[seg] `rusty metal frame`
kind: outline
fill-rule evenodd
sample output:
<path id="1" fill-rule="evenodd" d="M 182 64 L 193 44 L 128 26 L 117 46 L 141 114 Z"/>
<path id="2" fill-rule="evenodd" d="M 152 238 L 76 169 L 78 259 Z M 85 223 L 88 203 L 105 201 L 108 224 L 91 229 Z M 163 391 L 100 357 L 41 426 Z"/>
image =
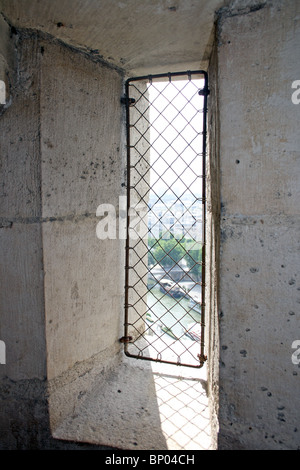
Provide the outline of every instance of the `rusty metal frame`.
<path id="1" fill-rule="evenodd" d="M 125 304 L 124 335 L 119 341 L 124 344 L 124 352 L 126 356 L 151 361 L 167 363 L 196 368 L 201 368 L 207 359 L 204 352 L 205 346 L 204 342 L 205 326 L 205 260 L 206 238 L 206 165 L 207 133 L 207 101 L 209 93 L 207 72 L 202 70 L 195 71 L 179 72 L 138 77 L 128 79 L 125 84 L 125 95 L 121 100 L 126 108 L 126 127 L 127 149 L 127 220 L 126 237 L 125 260 Z M 145 356 L 141 350 L 137 355 L 130 352 L 130 345 L 138 341 L 130 335 L 129 328 L 131 325 L 129 321 L 129 309 L 133 307 L 129 303 L 129 290 L 135 287 L 130 285 L 130 270 L 133 269 L 130 262 L 130 250 L 132 249 L 129 238 L 131 194 L 132 187 L 131 176 L 131 131 L 132 125 L 130 121 L 130 108 L 135 105 L 135 101 L 131 96 L 131 88 L 137 82 L 146 81 L 150 84 L 158 80 L 170 80 L 181 78 L 186 78 L 186 80 L 191 80 L 193 76 L 200 76 L 204 79 L 204 84 L 203 88 L 199 89 L 198 94 L 203 96 L 203 108 L 201 112 L 203 116 L 202 135 L 202 206 L 202 260 L 201 264 L 202 268 L 201 291 L 201 318 L 200 325 L 201 329 L 199 351 L 196 364 L 186 363 L 182 363 L 178 356 L 176 362 L 163 359 L 161 353 L 157 353 L 156 357 Z M 166 253 L 165 256 L 170 256 L 170 253 Z M 146 270 L 148 268 L 144 263 Z"/>

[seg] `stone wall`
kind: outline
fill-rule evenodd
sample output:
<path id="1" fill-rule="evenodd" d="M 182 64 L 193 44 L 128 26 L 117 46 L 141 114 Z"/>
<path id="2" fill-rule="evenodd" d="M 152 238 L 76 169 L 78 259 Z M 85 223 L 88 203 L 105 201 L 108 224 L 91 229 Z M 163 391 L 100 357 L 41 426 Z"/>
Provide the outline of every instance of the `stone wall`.
<path id="1" fill-rule="evenodd" d="M 1 447 L 6 448 L 45 447 L 45 436 L 49 437 L 49 419 L 53 428 L 69 412 L 78 396 L 76 385 L 78 378 L 82 394 L 85 387 L 79 379 L 93 368 L 99 372 L 117 360 L 120 347 L 118 340 L 121 335 L 120 315 L 123 305 L 123 273 L 121 269 L 124 253 L 119 240 L 99 240 L 96 235 L 96 228 L 99 218 L 95 216 L 98 205 L 108 202 L 118 207 L 118 196 L 122 194 L 124 181 L 124 145 L 121 141 L 121 126 L 123 115 L 120 101 L 123 79 L 120 71 L 100 61 L 90 60 L 83 54 L 62 45 L 51 37 L 28 31 L 8 31 L 9 39 L 15 45 L 17 68 L 12 71 L 11 106 L 3 110 L 1 121 L 1 251 L 1 313 L 0 336 L 6 345 L 6 364 L 1 366 L 1 430 Z"/>
<path id="2" fill-rule="evenodd" d="M 115 353 L 119 332 L 119 322 L 121 287 L 120 275 L 121 253 L 118 239 L 99 240 L 96 235 L 96 227 L 99 220 L 96 216 L 97 207 L 108 202 L 117 208 L 124 181 L 124 166 L 120 148 L 121 142 L 121 122 L 122 116 L 120 98 L 122 94 L 122 77 L 118 71 L 94 62 L 61 46 L 44 41 L 39 45 L 43 49 L 41 80 L 41 152 L 43 228 L 45 287 L 46 326 L 48 353 L 48 379 L 55 377 L 75 364 L 113 346 Z"/>
<path id="3" fill-rule="evenodd" d="M 44 34 L 11 28 L 1 19 L 0 62 L 2 76 L 7 88 L 7 104 L 1 107 L 1 152 L 0 235 L 1 249 L 0 340 L 6 343 L 6 364 L 1 364 L 0 399 L 0 448 L 62 448 L 68 445 L 52 440 L 50 430 L 55 430 L 84 398 L 95 377 L 117 364 L 120 359 L 119 338 L 122 334 L 124 244 L 116 240 L 99 240 L 96 235 L 97 207 L 104 202 L 118 206 L 118 198 L 124 191 L 125 136 L 122 121 L 124 114 L 120 102 L 123 78 L 122 72 L 106 63 L 98 56 L 89 56 Z M 299 338 L 299 285 L 297 256 L 299 252 L 299 180 L 297 173 L 299 158 L 299 105 L 292 103 L 293 82 L 300 79 L 299 60 L 299 2 L 292 0 L 257 1 L 239 0 L 219 10 L 216 25 L 216 41 L 210 64 L 208 196 L 208 264 L 210 268 L 207 279 L 207 345 L 212 422 L 219 449 L 299 449 L 299 366 L 292 362 L 292 343 Z"/>
<path id="4" fill-rule="evenodd" d="M 206 353 L 208 358 L 208 371 L 207 375 L 210 400 L 211 427 L 212 437 L 215 446 L 217 449 L 219 399 L 219 295 L 219 262 L 220 240 L 220 170 L 219 147 L 219 118 L 218 95 L 218 61 L 217 48 L 215 43 L 211 57 L 208 73 L 209 79 L 208 113 L 207 126 L 208 135 L 207 144 L 207 201 L 206 230 L 207 228 L 206 269 L 206 310 L 205 321 L 206 325 L 205 334 Z"/>
<path id="5" fill-rule="evenodd" d="M 299 338 L 299 173 L 299 119 L 300 107 L 292 102 L 292 83 L 300 77 L 299 62 L 300 24 L 299 2 L 289 0 L 256 4 L 252 2 L 233 2 L 232 8 L 221 9 L 218 21 L 218 95 L 219 105 L 221 229 L 219 297 L 220 331 L 220 367 L 219 448 L 276 449 L 296 449 L 300 446 L 299 427 L 299 367 L 291 362 L 292 343 Z"/>

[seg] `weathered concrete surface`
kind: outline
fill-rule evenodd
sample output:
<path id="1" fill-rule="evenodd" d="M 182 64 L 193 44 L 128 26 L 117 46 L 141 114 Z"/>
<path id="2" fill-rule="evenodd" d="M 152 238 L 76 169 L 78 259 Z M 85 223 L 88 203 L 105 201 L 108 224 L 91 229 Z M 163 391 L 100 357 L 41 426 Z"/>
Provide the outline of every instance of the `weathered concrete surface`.
<path id="1" fill-rule="evenodd" d="M 41 2 L 37 0 L 1 0 L 1 9 L 5 17 L 16 27 L 36 29 L 49 33 L 70 45 L 78 47 L 127 71 L 129 75 L 162 72 L 197 68 L 207 65 L 213 40 L 214 12 L 226 3 L 222 0 L 173 0 L 127 0 L 123 2 L 116 0 L 90 0 L 83 3 L 82 0 L 48 0 Z"/>
<path id="2" fill-rule="evenodd" d="M 124 169 L 121 150 L 121 127 L 122 113 L 120 99 L 122 95 L 122 76 L 114 69 L 90 61 L 85 57 L 57 44 L 52 44 L 44 40 L 40 43 L 43 53 L 41 80 L 41 149 L 43 218 L 48 221 L 43 224 L 46 322 L 48 362 L 48 379 L 56 377 L 79 361 L 84 360 L 108 348 L 116 349 L 120 335 L 119 320 L 123 290 L 122 275 L 119 267 L 122 263 L 120 240 L 99 240 L 96 235 L 97 218 L 96 211 L 100 204 L 110 203 L 117 208 L 124 180 Z M 114 281 L 108 282 L 109 275 Z"/>
<path id="3" fill-rule="evenodd" d="M 57 43 L 44 39 L 39 42 L 42 53 L 41 86 L 41 133 L 43 217 L 63 217 L 71 215 L 91 214 L 95 215 L 98 204 L 109 203 L 118 206 L 118 199 L 124 180 L 124 164 L 122 160 L 121 133 L 122 111 L 120 100 L 122 93 L 122 74 L 113 68 L 98 63 Z"/>
<path id="4" fill-rule="evenodd" d="M 122 270 L 123 245 L 117 240 L 99 240 L 96 236 L 97 217 L 96 210 L 99 204 L 107 202 L 117 205 L 119 195 L 124 191 L 124 167 L 121 156 L 123 150 L 121 125 L 122 115 L 120 100 L 122 93 L 122 75 L 115 69 L 89 60 L 83 55 L 36 34 L 22 32 L 11 36 L 16 46 L 18 67 L 12 89 L 12 105 L 2 114 L 1 153 L 2 178 L 1 209 L 1 340 L 5 342 L 7 363 L 0 366 L 5 394 L 1 394 L 1 424 L 5 437 L 1 442 L 4 448 L 53 446 L 49 427 L 62 417 L 79 392 L 70 386 L 63 402 L 59 401 L 59 389 L 66 386 L 66 371 L 95 356 L 101 357 L 99 369 L 107 367 L 120 350 L 118 339 L 121 335 L 120 318 L 123 291 Z M 35 413 L 35 400 L 29 396 L 40 395 L 40 412 Z M 28 407 L 23 416 L 18 400 L 26 402 Z M 20 392 L 26 389 L 30 392 L 28 398 Z M 107 283 L 109 271 L 113 282 Z"/>
<path id="5" fill-rule="evenodd" d="M 5 111 L 1 120 L 2 155 L 1 217 L 14 218 L 39 217 L 41 213 L 40 178 L 40 157 L 39 126 L 40 122 L 39 109 L 40 105 L 39 92 L 39 56 L 37 50 L 37 40 L 25 42 L 18 49 L 17 55 L 18 67 L 18 73 L 11 71 L 14 78 L 11 90 L 13 97 L 14 109 L 9 108 Z M 13 35 L 11 41 L 14 45 L 17 36 Z"/>
<path id="6" fill-rule="evenodd" d="M 207 203 L 206 226 L 207 233 L 206 260 L 207 267 L 206 272 L 206 287 L 205 294 L 206 298 L 205 331 L 205 342 L 208 359 L 207 366 L 208 394 L 210 398 L 209 405 L 210 409 L 211 429 L 212 443 L 217 449 L 218 431 L 219 389 L 219 351 L 220 347 L 219 338 L 219 267 L 220 233 L 220 190 L 219 129 L 218 86 L 217 73 L 218 73 L 217 54 L 217 45 L 215 44 L 212 54 L 208 71 L 209 77 L 209 87 L 210 91 L 209 100 L 207 126 L 208 130 L 207 149 Z"/>
<path id="7" fill-rule="evenodd" d="M 120 327 L 123 302 L 123 277 L 124 241 L 96 238 L 96 228 L 99 220 L 96 216 L 97 206 L 109 203 L 118 209 L 119 197 L 124 190 L 124 144 L 121 140 L 123 133 L 121 126 L 123 114 L 120 101 L 122 94 L 122 74 L 114 68 L 90 60 L 82 54 L 43 38 L 40 42 L 43 57 L 41 69 L 41 145 L 43 240 L 45 280 L 45 314 L 47 349 L 47 377 L 49 381 L 49 417 L 52 432 L 71 413 L 78 399 L 86 394 L 96 373 L 102 374 L 117 361 L 120 350 L 119 338 L 123 334 Z"/>
<path id="8" fill-rule="evenodd" d="M 119 364 L 119 338 L 122 308 L 122 243 L 109 242 L 106 247 L 96 237 L 96 208 L 103 202 L 116 203 L 124 181 L 124 156 L 121 106 L 122 78 L 119 67 L 130 73 L 183 68 L 187 64 L 203 63 L 213 27 L 211 13 L 219 2 L 194 3 L 194 8 L 212 8 L 203 40 L 205 49 L 197 48 L 202 24 L 192 7 L 187 16 L 177 14 L 192 6 L 189 2 L 159 2 L 162 17 L 154 15 L 158 2 L 143 3 L 140 19 L 152 12 L 145 23 L 125 14 L 118 26 L 117 16 L 108 21 L 103 9 L 96 13 L 90 0 L 83 15 L 77 2 L 46 2 L 38 2 L 29 0 L 25 2 L 1 2 L 13 24 L 32 29 L 17 33 L 1 20 L 0 69 L 8 71 L 11 105 L 1 110 L 1 263 L 1 312 L 0 337 L 7 345 L 7 365 L 1 365 L 0 448 L 51 448 L 65 446 L 51 438 L 50 429 L 63 438 L 68 438 L 65 426 L 69 418 L 80 425 L 76 438 L 96 437 L 98 430 L 87 429 L 82 415 L 72 416 L 73 409 L 92 398 L 96 400 L 97 411 L 102 412 L 97 393 L 103 391 L 109 396 L 109 384 L 115 386 L 118 381 L 102 382 L 103 389 L 91 388 L 101 374 L 122 380 L 122 370 L 115 367 Z M 291 103 L 292 82 L 299 79 L 299 4 L 295 1 L 252 2 L 237 1 L 219 12 L 217 47 L 211 62 L 212 100 L 209 176 L 208 226 L 211 236 L 208 252 L 213 268 L 207 279 L 210 289 L 208 311 L 215 312 L 207 322 L 211 333 L 209 347 L 209 391 L 214 398 L 212 412 L 215 429 L 217 412 L 219 420 L 219 448 L 295 449 L 299 447 L 299 367 L 291 362 L 293 340 L 298 339 L 299 317 L 298 310 L 299 184 L 296 166 L 299 158 L 298 121 L 300 107 Z M 35 28 L 59 37 L 73 46 L 80 46 L 90 57 L 36 32 Z M 152 423 L 158 416 L 155 406 L 153 382 L 140 380 L 141 385 L 150 384 L 153 413 L 148 420 Z M 61 13 L 84 23 L 77 27 L 55 16 Z M 115 39 L 99 26 L 101 14 Z M 218 357 L 220 341 L 220 399 L 218 403 Z M 219 189 L 222 207 L 220 232 L 218 227 Z M 184 35 L 192 46 L 189 56 L 186 42 L 179 44 Z M 119 1 L 112 10 L 125 11 Z M 133 34 L 125 41 L 127 29 Z M 141 31 L 144 38 L 137 49 Z M 215 313 L 219 306 L 220 324 Z M 217 255 L 220 234 L 220 260 Z M 103 1 L 103 8 L 113 4 Z M 126 397 L 133 403 L 129 390 Z M 145 35 L 146 25 L 151 38 Z M 131 25 L 140 25 L 133 31 Z"/>
<path id="9" fill-rule="evenodd" d="M 7 363 L 1 367 L 0 374 L 15 380 L 45 377 L 46 369 L 45 357 L 46 349 L 43 314 L 44 310 L 41 226 L 39 222 L 41 211 L 39 139 L 39 93 L 38 88 L 39 78 L 37 48 L 36 41 L 24 42 L 18 51 L 19 73 L 14 82 L 12 92 L 14 104 L 1 115 L 1 195 L 0 199 L 1 211 L 1 227 L 0 231 L 1 243 L 1 320 L 0 331 L 1 339 L 6 343 L 7 355 Z"/>
<path id="10" fill-rule="evenodd" d="M 81 443 L 62 441 L 64 440 L 53 439 L 49 425 L 49 418 L 47 382 L 44 380 L 35 379 L 14 381 L 5 376 L 0 383 L 0 450 L 101 450 L 105 449 L 109 450 L 109 447 Z"/>
<path id="11" fill-rule="evenodd" d="M 267 2 L 259 8 L 239 10 L 235 8 L 223 10 L 219 20 L 218 52 L 219 120 L 220 124 L 221 212 L 220 301 L 220 372 L 219 448 L 274 449 L 297 449 L 300 445 L 299 422 L 299 368 L 291 360 L 293 340 L 299 339 L 299 174 L 298 168 L 300 143 L 298 128 L 300 108 L 291 102 L 292 82 L 299 78 L 300 11 L 298 2 L 292 1 Z"/>
<path id="12" fill-rule="evenodd" d="M 0 305 L 1 313 L 0 336 L 6 345 L 6 364 L 0 366 L 1 377 L 7 376 L 14 380 L 23 380 L 35 377 L 43 379 L 46 373 L 46 347 L 44 329 L 44 314 L 43 271 L 42 261 L 41 230 L 40 224 L 15 223 L 10 227 L 0 228 L 1 261 L 1 272 L 0 276 L 1 288 Z"/>
<path id="13" fill-rule="evenodd" d="M 68 415 L 54 431 L 54 436 L 58 438 L 91 443 L 99 443 L 125 450 L 212 450 L 212 446 L 206 387 L 206 370 L 194 372 L 185 368 L 161 364 L 150 363 L 146 361 L 135 361 L 125 358 L 118 366 L 94 376 L 94 380 L 89 389 L 79 395 L 76 405 Z"/>
<path id="14" fill-rule="evenodd" d="M 5 88 L 5 99 L 1 100 L 0 109 L 0 114 L 4 112 L 11 104 L 11 88 L 15 71 L 15 67 L 16 63 L 14 49 L 13 44 L 11 40 L 11 31 L 9 26 L 2 16 L 0 18 L 0 80 L 4 82 Z"/>

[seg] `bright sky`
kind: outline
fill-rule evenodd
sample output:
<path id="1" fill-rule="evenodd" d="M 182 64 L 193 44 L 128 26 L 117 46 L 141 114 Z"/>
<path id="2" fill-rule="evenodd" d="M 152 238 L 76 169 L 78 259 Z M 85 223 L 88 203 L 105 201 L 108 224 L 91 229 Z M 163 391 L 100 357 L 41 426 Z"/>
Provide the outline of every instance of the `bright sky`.
<path id="1" fill-rule="evenodd" d="M 152 125 L 150 135 L 151 147 L 150 160 L 152 168 L 151 175 L 151 186 L 156 193 L 164 192 L 168 184 L 179 196 L 187 186 L 194 192 L 201 193 L 202 185 L 199 177 L 202 172 L 202 158 L 196 158 L 202 151 L 202 134 L 203 116 L 202 111 L 204 98 L 197 93 L 204 85 L 204 80 L 177 80 L 173 82 L 154 82 L 149 87 L 149 97 L 152 104 L 150 108 L 150 121 Z M 175 179 L 181 174 L 181 182 Z"/>

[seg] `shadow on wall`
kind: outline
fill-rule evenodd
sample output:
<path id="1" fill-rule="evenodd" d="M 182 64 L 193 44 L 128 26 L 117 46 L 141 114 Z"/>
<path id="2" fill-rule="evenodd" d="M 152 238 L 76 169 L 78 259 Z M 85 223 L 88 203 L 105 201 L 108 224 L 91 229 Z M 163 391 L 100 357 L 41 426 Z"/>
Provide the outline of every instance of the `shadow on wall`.
<path id="1" fill-rule="evenodd" d="M 93 386 L 78 402 L 78 406 L 73 413 L 66 418 L 54 432 L 54 437 L 58 438 L 105 445 L 120 449 L 135 450 L 206 450 L 212 448 L 211 440 L 210 419 L 206 389 L 206 381 L 201 378 L 207 372 L 179 367 L 124 358 L 123 362 L 104 374 L 100 373 L 94 381 Z"/>
<path id="2" fill-rule="evenodd" d="M 151 367 L 133 367 L 129 364 L 124 362 L 105 373 L 100 373 L 95 379 L 92 386 L 84 396 L 78 400 L 78 405 L 74 412 L 65 419 L 53 433 L 55 438 L 99 444 L 100 443 L 120 449 L 148 450 L 153 449 L 167 449 L 166 441 L 161 430 L 160 416 L 156 396 L 155 384 Z"/>

